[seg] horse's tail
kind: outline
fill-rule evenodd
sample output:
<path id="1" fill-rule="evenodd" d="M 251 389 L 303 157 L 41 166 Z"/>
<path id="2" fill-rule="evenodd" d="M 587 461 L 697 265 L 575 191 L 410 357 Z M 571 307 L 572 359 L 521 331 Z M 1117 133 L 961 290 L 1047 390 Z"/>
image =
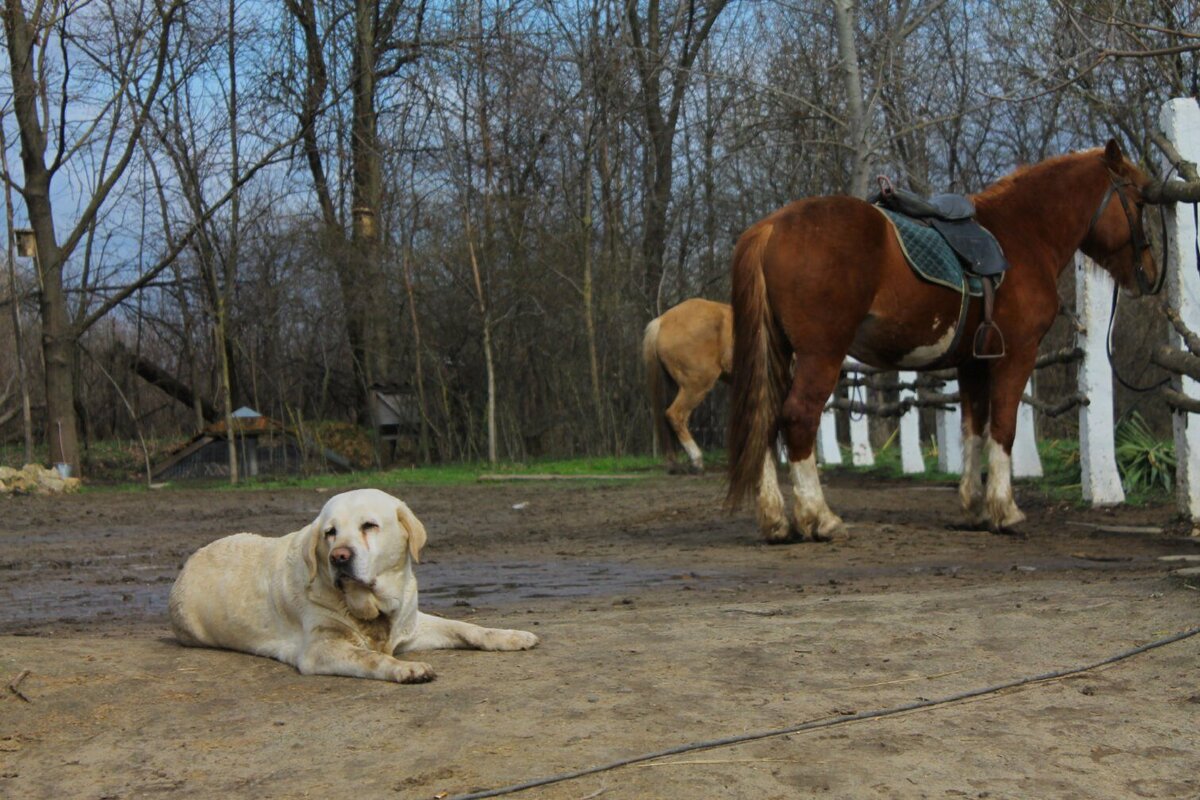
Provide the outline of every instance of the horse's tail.
<path id="1" fill-rule="evenodd" d="M 731 411 L 728 436 L 729 480 L 726 502 L 727 508 L 734 509 L 758 486 L 766 454 L 775 436 L 783 396 L 788 378 L 788 363 L 783 349 L 779 331 L 768 301 L 762 267 L 763 251 L 773 231 L 772 223 L 760 223 L 743 234 L 736 245 L 732 268 L 732 304 L 734 323 L 734 346 Z"/>
<path id="2" fill-rule="evenodd" d="M 666 397 L 670 379 L 658 355 L 657 342 L 662 316 L 651 321 L 645 328 L 642 345 L 642 357 L 646 375 L 655 439 L 661 443 L 664 455 L 671 457 L 674 453 L 674 444 L 671 430 L 668 425 L 666 417 Z"/>

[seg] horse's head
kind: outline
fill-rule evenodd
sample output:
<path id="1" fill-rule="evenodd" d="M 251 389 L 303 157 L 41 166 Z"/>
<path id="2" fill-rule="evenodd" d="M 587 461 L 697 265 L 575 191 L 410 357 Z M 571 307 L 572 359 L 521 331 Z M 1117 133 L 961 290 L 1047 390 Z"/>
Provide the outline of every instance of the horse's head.
<path id="1" fill-rule="evenodd" d="M 1085 238 L 1080 249 L 1106 269 L 1123 288 L 1136 295 L 1153 294 L 1160 290 L 1164 277 L 1153 259 L 1143 228 L 1143 191 L 1148 182 L 1147 176 L 1123 155 L 1117 141 L 1109 140 L 1100 157 L 1104 170 L 1104 186 Z"/>

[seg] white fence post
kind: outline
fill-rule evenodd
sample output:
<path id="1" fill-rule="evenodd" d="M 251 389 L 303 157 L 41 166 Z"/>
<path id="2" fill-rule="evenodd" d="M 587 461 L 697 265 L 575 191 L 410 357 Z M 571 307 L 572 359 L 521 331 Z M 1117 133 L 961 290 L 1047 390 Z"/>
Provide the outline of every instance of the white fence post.
<path id="1" fill-rule="evenodd" d="M 853 466 L 874 466 L 874 458 L 869 439 L 869 416 L 867 412 L 858 413 L 851 409 L 848 413 L 851 450 L 851 462 Z M 869 402 L 868 389 L 864 386 L 860 387 L 849 387 L 848 396 L 852 402 L 859 398 L 864 405 Z M 862 372 L 852 371 L 846 375 L 853 380 L 862 380 L 866 377 Z M 853 368 L 858 362 L 852 359 L 846 359 L 846 366 Z M 855 389 L 861 388 L 861 392 Z"/>
<path id="2" fill-rule="evenodd" d="M 937 463 L 939 472 L 954 474 L 962 474 L 961 404 L 956 402 L 950 411 L 938 410 L 935 414 L 935 430 L 938 452 Z M 959 391 L 957 381 L 947 381 L 941 391 L 947 394 L 953 394 Z"/>
<path id="3" fill-rule="evenodd" d="M 1168 250 L 1170 267 L 1167 273 L 1168 302 L 1178 313 L 1183 322 L 1193 331 L 1200 331 L 1200 277 L 1198 273 L 1194 245 L 1197 232 L 1191 213 L 1178 203 L 1163 207 L 1168 219 Z M 1176 497 L 1180 512 L 1192 519 L 1200 519 L 1200 420 L 1187 413 L 1177 411 L 1173 414 L 1176 457 Z M 1160 113 L 1160 127 L 1183 159 L 1200 163 L 1200 108 L 1193 98 L 1178 98 L 1165 103 Z M 1200 382 L 1185 376 L 1179 376 L 1173 382 L 1176 389 L 1193 398 L 1200 397 Z M 1183 348 L 1181 338 L 1172 330 L 1171 341 L 1174 346 Z"/>
<path id="4" fill-rule="evenodd" d="M 899 432 L 902 472 L 906 474 L 921 473 L 926 470 L 921 450 L 919 415 L 919 408 L 911 407 L 901 415 L 899 422 Z M 901 388 L 899 392 L 899 401 L 914 400 L 918 397 L 914 388 Z M 916 378 L 916 372 L 906 371 L 899 373 L 898 379 L 901 384 L 912 384 Z"/>
<path id="5" fill-rule="evenodd" d="M 1040 478 L 1044 474 L 1037 448 L 1034 414 L 1034 408 L 1023 402 L 1019 403 L 1012 456 L 1013 478 Z M 1032 397 L 1035 393 L 1032 378 L 1026 384 L 1025 393 Z"/>
<path id="6" fill-rule="evenodd" d="M 1106 341 L 1111 312 L 1111 297 L 1114 281 L 1110 275 L 1082 253 L 1077 253 L 1075 265 L 1076 275 L 1076 311 L 1085 329 L 1077 333 L 1077 341 L 1084 354 L 1078 369 L 1078 391 L 1088 399 L 1088 404 L 1079 407 L 1079 436 L 1083 499 L 1096 507 L 1124 503 L 1125 497 L 1115 459 L 1112 370 L 1106 355 Z"/>
<path id="7" fill-rule="evenodd" d="M 826 465 L 839 465 L 843 462 L 837 438 L 837 417 L 835 409 L 826 407 L 822 414 L 819 426 L 817 444 L 817 455 L 820 462 Z M 831 397 L 837 397 L 837 388 Z"/>

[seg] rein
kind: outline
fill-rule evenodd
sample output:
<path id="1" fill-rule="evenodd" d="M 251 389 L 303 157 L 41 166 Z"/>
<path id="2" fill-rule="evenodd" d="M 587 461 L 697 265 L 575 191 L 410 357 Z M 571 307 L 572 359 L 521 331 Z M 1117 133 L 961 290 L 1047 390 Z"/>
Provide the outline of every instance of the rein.
<path id="1" fill-rule="evenodd" d="M 1088 233 L 1090 234 L 1115 192 L 1119 199 L 1126 217 L 1130 233 L 1130 243 L 1133 250 L 1134 276 L 1143 295 L 1157 294 L 1164 284 L 1168 261 L 1166 212 L 1160 213 L 1163 251 L 1161 264 L 1155 281 L 1151 283 L 1143 271 L 1141 255 L 1149 248 L 1141 229 L 1141 225 L 1135 225 L 1128 200 L 1121 187 L 1132 185 L 1127 181 L 1118 181 L 1117 176 L 1110 171 L 1110 184 L 1089 226 Z M 1156 390 L 1168 384 L 1173 379 L 1170 375 L 1145 386 L 1138 386 L 1125 379 L 1120 373 L 1114 360 L 1113 335 L 1119 299 L 1120 287 L 1114 282 L 1113 294 L 1106 338 L 1106 354 L 1113 374 L 1123 387 L 1138 394 Z"/>

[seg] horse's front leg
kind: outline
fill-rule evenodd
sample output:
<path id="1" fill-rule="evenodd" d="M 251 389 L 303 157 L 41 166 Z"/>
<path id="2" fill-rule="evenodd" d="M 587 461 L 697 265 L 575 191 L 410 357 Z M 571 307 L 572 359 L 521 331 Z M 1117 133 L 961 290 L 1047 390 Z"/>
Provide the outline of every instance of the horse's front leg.
<path id="1" fill-rule="evenodd" d="M 963 470 L 959 487 L 960 499 L 968 527 L 983 528 L 988 521 L 982 478 L 983 443 L 989 415 L 989 394 L 987 366 L 980 362 L 970 362 L 958 368 L 958 380 L 962 414 L 962 424 Z"/>
<path id="2" fill-rule="evenodd" d="M 988 453 L 988 476 L 986 498 L 990 529 L 996 532 L 1009 531 L 1027 518 L 1016 505 L 1012 484 L 1012 466 L 1011 453 L 1015 435 L 1017 412 L 1024 388 L 1032 371 L 1037 351 L 1031 347 L 1027 353 L 1010 348 L 1009 355 L 994 364 L 991 368 L 989 392 L 990 406 Z"/>
<path id="3" fill-rule="evenodd" d="M 794 499 L 794 530 L 800 536 L 808 535 L 817 540 L 827 540 L 845 533 L 843 521 L 827 506 L 820 482 L 815 455 L 815 440 L 822 412 L 836 385 L 840 373 L 842 358 L 814 357 L 797 355 L 791 388 L 783 406 L 782 421 L 787 442 Z"/>

